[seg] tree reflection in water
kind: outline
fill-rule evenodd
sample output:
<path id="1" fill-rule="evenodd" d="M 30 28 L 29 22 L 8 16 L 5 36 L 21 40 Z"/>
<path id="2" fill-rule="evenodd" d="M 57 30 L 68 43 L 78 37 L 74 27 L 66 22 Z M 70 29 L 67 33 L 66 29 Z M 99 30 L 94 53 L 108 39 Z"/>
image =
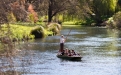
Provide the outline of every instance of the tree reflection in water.
<path id="1" fill-rule="evenodd" d="M 20 45 L 19 48 L 16 49 L 15 44 L 16 43 L 10 43 L 12 44 L 8 43 L 10 44 L 3 44 L 5 43 L 1 44 L 4 45 L 4 52 L 0 52 L 0 75 L 21 75 L 22 73 L 23 72 L 27 70 L 26 69 L 25 67 L 31 65 L 32 63 L 31 64 L 32 58 L 33 57 L 29 57 L 29 59 L 26 59 L 24 56 L 28 54 L 32 54 L 32 53 L 31 51 L 27 52 L 29 51 L 22 51 L 22 52 L 21 54 L 21 50 L 27 50 L 25 49 L 29 50 L 28 47 L 28 43 L 24 44 L 25 45 L 21 47 Z M 21 67 L 22 68 L 22 72 L 20 72 L 17 70 L 17 67 Z"/>

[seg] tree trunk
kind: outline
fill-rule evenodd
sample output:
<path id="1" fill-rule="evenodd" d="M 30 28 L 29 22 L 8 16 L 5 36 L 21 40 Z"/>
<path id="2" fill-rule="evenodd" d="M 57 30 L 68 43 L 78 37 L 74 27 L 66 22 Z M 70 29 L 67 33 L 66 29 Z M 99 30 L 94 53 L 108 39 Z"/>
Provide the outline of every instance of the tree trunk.
<path id="1" fill-rule="evenodd" d="M 52 20 L 52 11 L 51 4 L 49 4 L 48 13 L 48 22 L 51 22 Z"/>
<path id="2" fill-rule="evenodd" d="M 52 21 L 52 17 L 50 13 L 48 11 L 48 22 L 51 22 Z"/>

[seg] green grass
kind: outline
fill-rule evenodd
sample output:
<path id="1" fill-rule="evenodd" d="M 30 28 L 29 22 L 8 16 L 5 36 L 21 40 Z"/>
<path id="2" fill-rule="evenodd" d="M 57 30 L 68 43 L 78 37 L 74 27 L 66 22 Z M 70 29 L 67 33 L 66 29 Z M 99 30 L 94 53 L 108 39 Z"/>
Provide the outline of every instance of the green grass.
<path id="1" fill-rule="evenodd" d="M 4 24 L 3 26 L 2 24 L 2 29 L 0 31 L 2 32 L 0 33 L 2 37 L 6 37 L 4 36 L 9 35 L 9 36 L 12 40 L 13 38 L 16 39 L 20 39 L 18 40 L 23 39 L 23 37 L 33 38 L 35 37 L 31 35 L 30 32 L 31 31 L 33 27 L 27 26 L 18 25 L 14 24 L 9 24 L 9 28 L 8 25 Z"/>
<path id="2" fill-rule="evenodd" d="M 75 22 L 71 21 L 66 21 L 68 22 L 63 22 L 63 25 L 75 25 Z"/>
<path id="3" fill-rule="evenodd" d="M 4 37 L 9 34 L 10 38 L 13 39 L 13 38 L 16 39 L 20 40 L 24 38 L 26 38 L 33 39 L 34 37 L 34 35 L 31 35 L 31 31 L 37 26 L 35 25 L 30 25 L 26 24 L 28 25 L 16 24 L 9 24 L 9 28 L 7 24 L 2 25 L 2 28 L 0 30 L 0 36 L 3 37 Z M 52 32 L 47 30 L 45 27 L 43 30 L 44 35 L 46 36 L 52 34 Z M 39 25 L 38 27 L 40 27 Z M 24 24 L 25 24 L 25 23 L 24 22 Z M 9 31 L 8 32 L 8 30 L 9 30 Z"/>

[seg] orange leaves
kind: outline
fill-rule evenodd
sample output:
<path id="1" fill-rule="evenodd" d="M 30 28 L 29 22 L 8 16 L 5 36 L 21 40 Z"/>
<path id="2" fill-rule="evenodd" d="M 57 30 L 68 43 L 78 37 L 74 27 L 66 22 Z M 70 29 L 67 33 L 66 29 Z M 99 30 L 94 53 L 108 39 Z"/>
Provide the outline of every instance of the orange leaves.
<path id="1" fill-rule="evenodd" d="M 29 13 L 33 15 L 34 22 L 35 24 L 38 20 L 38 16 L 36 12 L 35 12 L 32 4 L 29 4 L 28 11 L 29 12 L 31 12 Z"/>

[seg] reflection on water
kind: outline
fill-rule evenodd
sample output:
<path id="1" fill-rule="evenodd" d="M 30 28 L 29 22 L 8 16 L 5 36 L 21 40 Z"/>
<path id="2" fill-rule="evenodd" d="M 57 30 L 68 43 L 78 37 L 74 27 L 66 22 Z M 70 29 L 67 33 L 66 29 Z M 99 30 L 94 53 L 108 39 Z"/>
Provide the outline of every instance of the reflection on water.
<path id="1" fill-rule="evenodd" d="M 83 28 L 77 27 L 78 28 L 73 28 L 64 46 L 75 50 L 81 54 L 83 58 L 82 57 L 82 61 L 73 61 L 63 60 L 56 57 L 57 51 L 58 53 L 59 44 L 59 40 L 60 36 L 59 35 L 55 36 L 50 36 L 46 38 L 40 39 L 26 43 L 24 43 L 21 45 L 20 46 L 21 50 L 18 51 L 16 56 L 8 57 L 4 57 L 3 55 L 0 59 L 0 75 L 121 75 L 121 51 L 121 39 L 120 32 L 115 30 L 109 30 L 105 28 L 87 27 Z M 61 33 L 62 34 L 66 36 L 67 36 L 70 29 L 65 27 Z M 12 61 L 12 65 L 11 63 Z"/>

